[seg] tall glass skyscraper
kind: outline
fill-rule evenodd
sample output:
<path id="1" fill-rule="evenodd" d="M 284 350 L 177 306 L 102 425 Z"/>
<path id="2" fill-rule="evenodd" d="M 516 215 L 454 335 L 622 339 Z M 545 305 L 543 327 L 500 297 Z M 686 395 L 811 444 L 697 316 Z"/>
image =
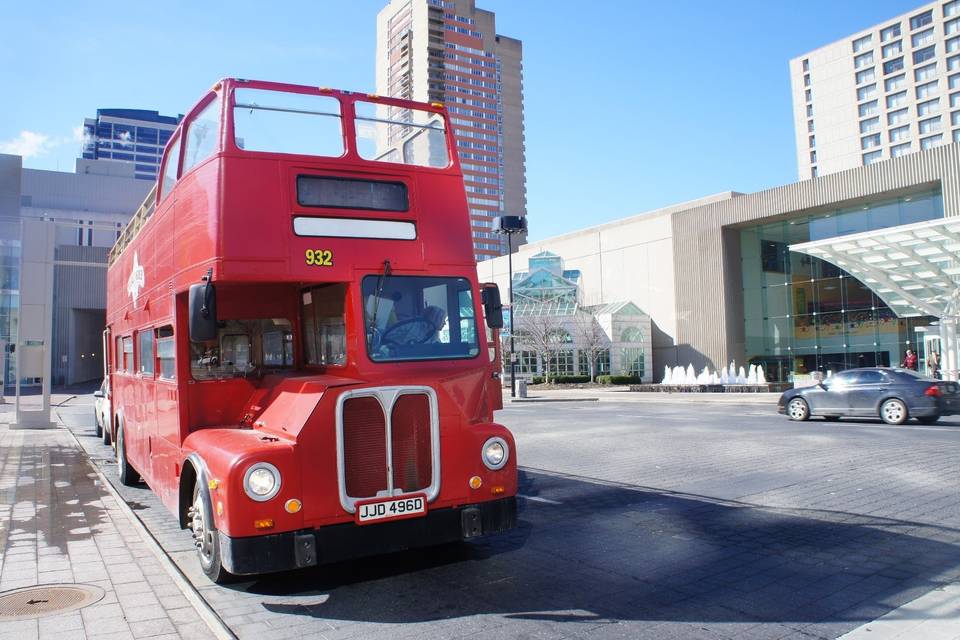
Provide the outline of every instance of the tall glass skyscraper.
<path id="1" fill-rule="evenodd" d="M 134 164 L 134 174 L 136 178 L 151 180 L 156 178 L 164 148 L 181 117 L 162 116 L 156 111 L 129 109 L 98 109 L 96 118 L 85 118 L 82 158 L 90 160 L 104 160 L 130 163 Z"/>

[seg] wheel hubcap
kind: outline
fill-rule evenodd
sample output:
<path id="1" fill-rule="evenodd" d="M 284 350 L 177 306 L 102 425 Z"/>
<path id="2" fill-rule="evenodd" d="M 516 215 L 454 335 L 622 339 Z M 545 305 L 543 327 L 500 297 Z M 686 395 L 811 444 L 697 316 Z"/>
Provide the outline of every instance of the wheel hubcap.
<path id="1" fill-rule="evenodd" d="M 801 401 L 795 400 L 790 403 L 789 408 L 789 416 L 795 419 L 799 419 L 803 417 L 805 413 L 804 407 Z"/>
<path id="2" fill-rule="evenodd" d="M 895 402 L 889 403 L 884 407 L 884 414 L 887 419 L 891 421 L 897 421 L 902 420 L 904 408 L 899 402 Z"/>
<path id="3" fill-rule="evenodd" d="M 203 504 L 199 492 L 194 503 L 188 511 L 188 516 L 190 519 L 190 527 L 193 533 L 194 544 L 204 562 L 208 563 L 212 560 L 213 538 L 213 532 L 207 529 L 205 525 Z"/>

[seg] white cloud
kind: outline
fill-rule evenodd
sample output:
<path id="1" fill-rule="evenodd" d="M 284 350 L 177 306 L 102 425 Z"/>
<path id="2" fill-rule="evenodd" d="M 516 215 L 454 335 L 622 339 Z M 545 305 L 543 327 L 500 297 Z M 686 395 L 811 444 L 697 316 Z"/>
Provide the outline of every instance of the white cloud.
<path id="1" fill-rule="evenodd" d="M 6 141 L 0 141 L 0 153 L 12 154 L 21 156 L 25 158 L 31 158 L 45 155 L 55 147 L 58 146 L 59 142 L 51 140 L 50 136 L 40 133 L 23 130 L 16 138 Z"/>

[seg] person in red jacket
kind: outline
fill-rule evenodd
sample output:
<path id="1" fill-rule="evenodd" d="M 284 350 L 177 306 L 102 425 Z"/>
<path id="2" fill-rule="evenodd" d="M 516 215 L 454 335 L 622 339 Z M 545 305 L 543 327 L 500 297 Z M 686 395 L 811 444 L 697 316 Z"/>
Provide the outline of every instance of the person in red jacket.
<path id="1" fill-rule="evenodd" d="M 918 368 L 918 360 L 916 355 L 911 349 L 906 349 L 905 357 L 901 365 L 904 368 L 910 369 L 916 371 Z"/>

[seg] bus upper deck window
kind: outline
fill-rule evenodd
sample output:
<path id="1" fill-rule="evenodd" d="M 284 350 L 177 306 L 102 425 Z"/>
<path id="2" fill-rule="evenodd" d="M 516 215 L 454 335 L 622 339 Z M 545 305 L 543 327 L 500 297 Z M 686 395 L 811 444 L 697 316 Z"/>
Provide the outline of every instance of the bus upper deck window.
<path id="1" fill-rule="evenodd" d="M 186 132 L 184 153 L 183 170 L 184 174 L 197 164 L 216 153 L 219 136 L 220 106 L 219 94 L 198 113 L 189 124 Z"/>
<path id="2" fill-rule="evenodd" d="M 445 122 L 442 115 L 422 110 L 359 101 L 355 103 L 356 112 L 357 151 L 363 159 L 440 168 L 449 167 L 450 160 L 445 132 Z"/>
<path id="3" fill-rule="evenodd" d="M 253 151 L 335 157 L 344 154 L 344 141 L 339 100 L 334 97 L 277 91 L 237 88 L 234 93 L 234 107 L 233 112 L 235 144 L 244 151 Z"/>

